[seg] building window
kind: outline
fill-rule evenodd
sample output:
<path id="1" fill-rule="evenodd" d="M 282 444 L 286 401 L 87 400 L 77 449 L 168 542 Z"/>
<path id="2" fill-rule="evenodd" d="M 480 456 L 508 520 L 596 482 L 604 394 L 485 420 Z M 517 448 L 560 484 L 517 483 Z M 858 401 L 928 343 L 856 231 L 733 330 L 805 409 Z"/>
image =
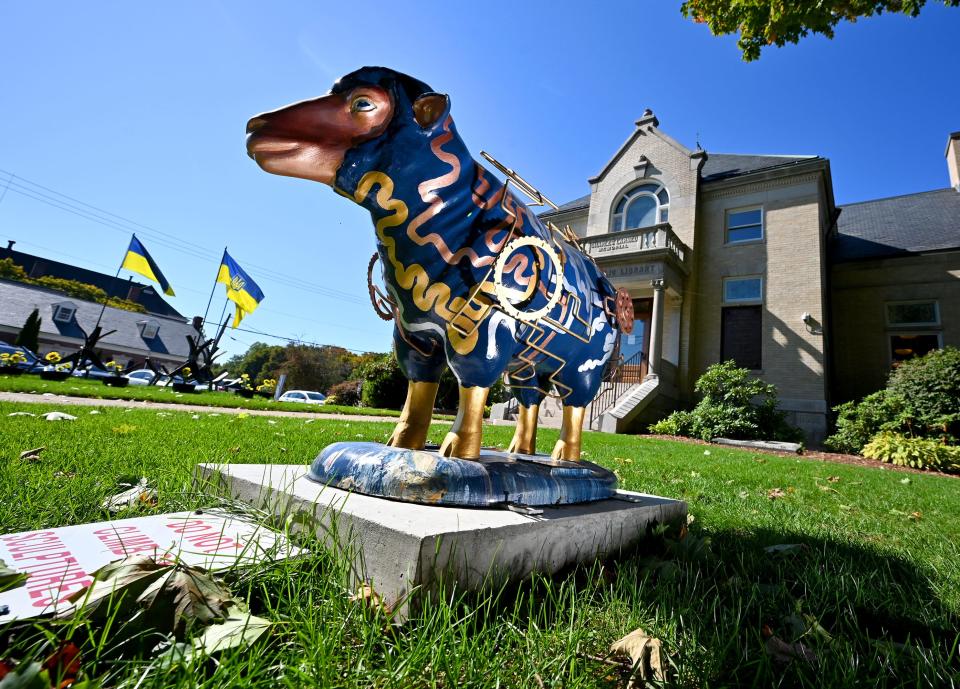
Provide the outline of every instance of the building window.
<path id="1" fill-rule="evenodd" d="M 763 283 L 762 277 L 745 277 L 741 278 L 725 278 L 723 281 L 723 299 L 724 303 L 733 304 L 756 303 L 762 301 Z"/>
<path id="2" fill-rule="evenodd" d="M 72 304 L 57 304 L 53 306 L 53 320 L 57 322 L 66 323 L 70 322 L 74 317 L 76 309 Z"/>
<path id="3" fill-rule="evenodd" d="M 889 335 L 891 354 L 891 361 L 893 365 L 918 356 L 922 356 L 933 350 L 941 348 L 941 334 L 936 332 L 929 332 L 925 333 L 894 333 Z"/>
<path id="4" fill-rule="evenodd" d="M 739 366 L 759 371 L 762 361 L 762 320 L 763 278 L 758 276 L 726 278 L 723 281 L 723 303 L 728 305 L 721 308 L 721 361 L 732 360 Z"/>
<path id="5" fill-rule="evenodd" d="M 737 243 L 763 240 L 763 213 L 762 208 L 754 208 L 727 212 L 726 219 L 726 243 Z"/>
<path id="6" fill-rule="evenodd" d="M 623 193 L 617 202 L 615 207 L 611 225 L 611 231 L 616 232 L 652 226 L 669 221 L 669 194 L 664 186 L 658 183 L 644 183 Z"/>
<path id="7" fill-rule="evenodd" d="M 932 329 L 941 325 L 938 301 L 932 300 L 915 300 L 885 303 L 885 314 L 887 326 L 892 330 L 887 333 L 890 345 L 890 359 L 892 366 L 918 356 L 922 356 L 931 351 L 942 347 L 942 336 L 940 332 Z"/>
<path id="8" fill-rule="evenodd" d="M 887 325 L 892 327 L 915 326 L 940 326 L 939 310 L 937 301 L 911 301 L 909 302 L 894 302 L 886 304 L 886 315 Z"/>
<path id="9" fill-rule="evenodd" d="M 730 306 L 722 308 L 721 355 L 721 361 L 733 360 L 738 366 L 758 371 L 762 366 L 762 306 L 758 304 L 747 306 Z"/>
<path id="10" fill-rule="evenodd" d="M 157 337 L 159 328 L 159 323 L 155 321 L 142 321 L 138 323 L 142 339 L 153 339 Z"/>

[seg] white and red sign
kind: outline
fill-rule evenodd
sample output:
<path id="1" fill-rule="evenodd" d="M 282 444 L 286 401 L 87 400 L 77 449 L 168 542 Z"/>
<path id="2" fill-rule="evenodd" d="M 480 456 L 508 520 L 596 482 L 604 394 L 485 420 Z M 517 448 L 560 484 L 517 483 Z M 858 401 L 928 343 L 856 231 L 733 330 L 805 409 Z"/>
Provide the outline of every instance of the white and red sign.
<path id="1" fill-rule="evenodd" d="M 0 535 L 0 558 L 10 567 L 29 576 L 24 585 L 0 593 L 0 626 L 14 619 L 28 618 L 53 611 L 68 596 L 92 583 L 92 574 L 109 563 L 133 555 L 147 555 L 167 564 L 177 561 L 214 570 L 271 559 L 289 558 L 297 552 L 281 534 L 237 517 L 214 511 L 166 514 Z"/>

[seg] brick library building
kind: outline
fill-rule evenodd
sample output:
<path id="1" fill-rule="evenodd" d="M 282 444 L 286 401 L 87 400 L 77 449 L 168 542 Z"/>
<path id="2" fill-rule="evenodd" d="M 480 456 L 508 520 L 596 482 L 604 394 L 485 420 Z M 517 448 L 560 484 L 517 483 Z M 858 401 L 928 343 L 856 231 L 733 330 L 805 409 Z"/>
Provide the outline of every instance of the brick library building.
<path id="1" fill-rule="evenodd" d="M 777 387 L 782 407 L 815 445 L 827 434 L 830 407 L 881 389 L 892 367 L 899 361 L 948 345 L 960 346 L 960 131 L 946 136 L 946 188 L 840 206 L 835 205 L 829 160 L 819 156 L 747 155 L 691 150 L 665 133 L 653 113 L 647 110 L 628 139 L 589 183 L 589 193 L 540 216 L 561 226 L 569 225 L 617 287 L 626 287 L 633 296 L 638 325 L 621 343 L 621 354 L 640 371 L 635 385 L 597 415 L 597 430 L 633 431 L 694 400 L 694 383 L 710 364 L 731 359 Z"/>

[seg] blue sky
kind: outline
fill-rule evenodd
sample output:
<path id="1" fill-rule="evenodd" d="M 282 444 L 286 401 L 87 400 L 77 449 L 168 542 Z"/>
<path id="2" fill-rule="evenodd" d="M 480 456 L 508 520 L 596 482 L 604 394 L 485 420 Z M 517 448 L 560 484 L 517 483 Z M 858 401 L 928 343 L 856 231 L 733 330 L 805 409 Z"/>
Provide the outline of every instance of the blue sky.
<path id="1" fill-rule="evenodd" d="M 943 154 L 948 133 L 960 129 L 960 92 L 957 88 L 960 11 L 931 2 L 918 19 L 889 15 L 840 26 L 834 41 L 812 36 L 797 46 L 766 50 L 758 63 L 742 63 L 733 37 L 718 38 L 679 15 L 679 2 L 638 0 L 602 4 L 558 2 L 489 3 L 325 2 L 3 3 L 0 7 L 2 77 L 0 81 L 0 196 L 11 172 L 17 176 L 0 203 L 0 240 L 16 239 L 20 249 L 113 273 L 130 236 L 124 220 L 107 227 L 22 195 L 28 180 L 143 225 L 138 234 L 178 292 L 173 304 L 186 315 L 202 314 L 224 245 L 263 289 L 267 300 L 241 327 L 363 350 L 388 350 L 391 327 L 376 318 L 366 300 L 365 267 L 376 246 L 367 214 L 319 184 L 264 174 L 244 154 L 244 125 L 249 115 L 323 93 L 338 76 L 366 64 L 382 64 L 411 74 L 450 94 L 459 130 L 475 153 L 486 148 L 560 203 L 587 193 L 587 183 L 626 138 L 645 107 L 655 109 L 662 129 L 690 147 L 699 139 L 708 152 L 818 154 L 831 160 L 837 202 L 845 203 L 948 186 Z M 239 331 L 224 343 L 233 352 L 265 337 Z M 224 300 L 219 291 L 214 301 L 216 317 Z"/>

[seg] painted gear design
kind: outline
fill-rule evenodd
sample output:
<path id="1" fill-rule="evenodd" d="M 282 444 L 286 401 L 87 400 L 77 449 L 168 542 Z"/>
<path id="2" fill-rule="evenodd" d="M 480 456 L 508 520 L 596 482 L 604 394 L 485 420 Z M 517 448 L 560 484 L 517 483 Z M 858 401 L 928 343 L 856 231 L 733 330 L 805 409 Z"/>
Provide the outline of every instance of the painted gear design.
<path id="1" fill-rule="evenodd" d="M 628 335 L 633 332 L 635 318 L 632 298 L 629 293 L 625 288 L 619 288 L 616 293 L 615 304 L 616 319 L 621 332 Z"/>
<path id="2" fill-rule="evenodd" d="M 499 301 L 499 307 L 510 316 L 527 323 L 535 322 L 549 313 L 559 302 L 562 292 L 562 264 L 560 258 L 554 249 L 544 240 L 537 237 L 525 236 L 513 240 L 505 247 L 498 257 L 494 269 L 494 289 Z M 510 302 L 511 292 L 517 292 L 503 284 L 503 273 L 508 260 L 512 254 L 522 247 L 532 247 L 538 250 L 552 262 L 557 279 L 553 290 L 548 296 L 547 303 L 541 308 L 530 311 L 523 311 L 519 309 Z M 544 272 L 541 268 L 540 275 Z"/>

